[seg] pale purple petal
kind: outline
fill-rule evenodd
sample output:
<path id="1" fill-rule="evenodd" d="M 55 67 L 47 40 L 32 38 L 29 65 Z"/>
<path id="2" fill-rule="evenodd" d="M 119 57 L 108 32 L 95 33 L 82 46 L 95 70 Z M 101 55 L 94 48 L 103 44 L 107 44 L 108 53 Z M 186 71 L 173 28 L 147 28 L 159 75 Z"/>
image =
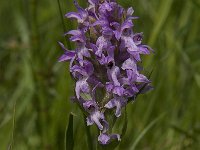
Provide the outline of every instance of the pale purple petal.
<path id="1" fill-rule="evenodd" d="M 68 51 L 70 52 L 65 52 L 59 59 L 58 61 L 61 62 L 71 60 L 74 56 L 75 58 L 76 53 L 75 55 L 75 52 L 72 52 Z"/>
<path id="2" fill-rule="evenodd" d="M 137 70 L 126 70 L 127 75 L 129 83 L 131 83 L 137 80 L 138 75 L 136 74 L 138 74 Z"/>
<path id="3" fill-rule="evenodd" d="M 115 36 L 118 41 L 121 37 L 122 33 L 122 32 L 117 30 L 115 31 L 114 32 Z"/>
<path id="4" fill-rule="evenodd" d="M 106 134 L 100 134 L 98 138 L 98 140 L 101 144 L 105 145 L 109 143 L 108 142 L 110 141 L 110 136 L 109 136 Z"/>
<path id="5" fill-rule="evenodd" d="M 124 70 L 128 70 L 127 69 L 135 71 L 137 70 L 137 66 L 136 62 L 132 59 L 130 58 L 128 59 L 123 63 L 121 68 Z"/>
<path id="6" fill-rule="evenodd" d="M 116 112 L 115 113 L 116 117 L 119 117 L 121 115 L 121 111 L 122 107 L 123 107 L 127 104 L 127 100 L 122 97 L 116 97 L 112 99 L 103 107 L 110 109 L 114 108 L 115 106 L 116 108 Z"/>
<path id="7" fill-rule="evenodd" d="M 142 54 L 147 54 L 145 55 L 150 54 L 149 48 L 150 49 L 148 46 L 144 45 L 140 45 L 139 48 L 139 53 Z"/>
<path id="8" fill-rule="evenodd" d="M 150 85 L 151 84 L 144 83 L 137 86 L 139 87 L 137 87 L 139 90 L 141 94 L 147 93 L 148 92 L 154 89 L 155 88 Z"/>
<path id="9" fill-rule="evenodd" d="M 84 63 L 84 69 L 87 73 L 88 76 L 89 74 L 89 76 L 93 74 L 94 70 L 93 64 L 90 62 L 85 60 Z"/>
<path id="10" fill-rule="evenodd" d="M 147 77 L 142 74 L 139 74 L 137 77 L 136 82 L 143 82 L 147 83 L 150 82 L 147 78 Z"/>
<path id="11" fill-rule="evenodd" d="M 102 113 L 99 111 L 94 111 L 94 112 L 90 114 L 90 116 L 88 120 L 88 125 L 90 125 L 90 123 L 94 122 L 97 126 L 99 129 L 99 130 L 103 130 L 104 128 L 103 124 L 104 122 L 102 124 L 102 120 L 104 120 L 104 116 L 103 113 Z"/>
<path id="12" fill-rule="evenodd" d="M 80 66 L 76 65 L 75 65 L 70 68 L 70 72 L 77 73 L 81 74 L 83 76 L 87 76 L 87 74 L 85 70 L 83 70 L 85 69 Z"/>
<path id="13" fill-rule="evenodd" d="M 82 66 L 83 64 L 83 58 L 86 57 L 91 57 L 90 53 L 88 47 L 87 49 L 84 45 L 82 46 L 81 46 L 76 49 L 78 58 L 79 60 L 79 62 Z"/>
<path id="14" fill-rule="evenodd" d="M 93 5 L 95 5 L 99 3 L 99 0 L 88 0 L 89 3 Z"/>
<path id="15" fill-rule="evenodd" d="M 131 55 L 136 54 L 134 53 L 139 51 L 139 49 L 135 44 L 132 38 L 131 37 L 123 36 L 122 39 L 124 43 L 124 45 L 127 49 L 127 50 Z"/>
<path id="16" fill-rule="evenodd" d="M 87 15 L 87 11 L 86 11 L 78 5 L 77 1 L 75 0 L 74 1 L 74 3 L 78 11 L 77 13 L 75 12 L 71 12 L 66 14 L 65 17 L 70 18 L 72 18 L 77 19 L 78 23 L 84 23 L 87 18 L 88 14 Z"/>
<path id="17" fill-rule="evenodd" d="M 120 23 L 116 22 L 113 22 L 109 24 L 114 27 L 116 30 L 121 28 L 119 27 L 121 26 Z"/>
<path id="18" fill-rule="evenodd" d="M 99 135 L 98 140 L 100 143 L 100 144 L 105 145 L 109 144 L 111 141 L 111 140 L 115 140 L 115 139 L 119 141 L 121 140 L 120 137 L 120 135 L 118 134 L 109 134 L 111 135 L 104 133 L 103 133 Z"/>
<path id="19" fill-rule="evenodd" d="M 140 53 L 138 52 L 133 52 L 135 51 L 131 52 L 129 50 L 129 52 L 136 61 L 139 62 L 141 61 Z"/>
<path id="20" fill-rule="evenodd" d="M 109 83 L 106 83 L 106 89 L 109 93 L 110 92 L 112 91 L 114 87 L 113 84 Z"/>
<path id="21" fill-rule="evenodd" d="M 108 25 L 108 21 L 104 20 L 97 20 L 96 22 L 91 25 L 94 26 L 98 26 L 99 25 L 103 27 L 103 26 L 107 26 Z"/>
<path id="22" fill-rule="evenodd" d="M 98 50 L 98 48 L 95 44 L 91 43 L 89 45 L 93 53 L 96 53 Z"/>
<path id="23" fill-rule="evenodd" d="M 133 25 L 132 21 L 127 20 L 122 24 L 121 29 L 121 31 L 125 31 L 123 30 L 131 28 L 133 27 Z"/>
<path id="24" fill-rule="evenodd" d="M 74 42 L 79 42 L 84 43 L 86 39 L 83 32 L 79 30 L 73 30 L 67 33 L 68 34 L 72 35 L 73 36 L 69 39 Z"/>
<path id="25" fill-rule="evenodd" d="M 132 7 L 128 8 L 127 12 L 127 16 L 129 16 L 133 15 L 134 11 Z"/>
<path id="26" fill-rule="evenodd" d="M 109 63 L 114 61 L 113 57 L 107 56 L 106 58 L 105 55 L 102 54 L 101 58 L 99 59 L 98 59 L 100 63 L 100 64 L 105 65 L 105 64 L 109 64 Z"/>
<path id="27" fill-rule="evenodd" d="M 72 30 L 66 33 L 66 34 L 75 36 L 76 35 L 81 35 L 83 33 L 79 30 Z"/>
<path id="28" fill-rule="evenodd" d="M 124 88 L 120 86 L 115 86 L 113 90 L 113 93 L 119 96 L 123 96 L 124 92 Z"/>
<path id="29" fill-rule="evenodd" d="M 109 4 L 106 0 L 99 8 L 99 14 L 104 15 L 108 12 L 112 11 L 112 6 L 111 8 L 110 2 Z"/>
<path id="30" fill-rule="evenodd" d="M 102 36 L 100 37 L 99 37 L 96 43 L 96 44 L 98 48 L 98 50 L 94 53 L 98 56 L 101 57 L 102 53 L 103 53 L 103 49 L 105 49 L 111 46 L 111 42 L 108 40 L 110 39 L 108 39 L 103 36 Z"/>
<path id="31" fill-rule="evenodd" d="M 76 82 L 76 86 L 75 90 L 77 98 L 79 99 L 80 98 L 80 94 L 81 92 L 88 93 L 90 92 L 90 88 L 87 82 L 87 78 L 84 78 Z"/>
<path id="32" fill-rule="evenodd" d="M 115 46 L 111 46 L 107 48 L 107 52 L 108 56 L 112 57 L 114 60 L 114 56 Z"/>
<path id="33" fill-rule="evenodd" d="M 65 16 L 65 17 L 70 18 L 74 18 L 78 20 L 81 20 L 82 19 L 79 13 L 73 12 L 69 12 L 71 13 L 67 13 Z"/>
<path id="34" fill-rule="evenodd" d="M 108 38 L 112 37 L 113 33 L 113 30 L 108 27 L 103 27 L 102 30 L 102 34 L 103 36 Z"/>
<path id="35" fill-rule="evenodd" d="M 78 3 L 77 0 L 72 0 L 74 1 L 74 5 L 75 5 L 79 13 L 83 16 L 84 16 L 88 13 L 84 10 L 86 9 L 81 8 Z"/>
<path id="36" fill-rule="evenodd" d="M 113 82 L 115 86 L 120 86 L 120 84 L 118 80 L 119 74 L 120 76 L 120 71 L 119 67 L 115 66 L 112 67 L 112 68 L 108 70 L 107 75 L 108 73 L 108 76 L 112 82 Z"/>
<path id="37" fill-rule="evenodd" d="M 76 53 L 75 51 L 70 51 L 66 49 L 64 45 L 60 42 L 59 43 L 59 44 L 64 51 L 64 54 L 59 58 L 59 62 L 66 61 L 70 60 L 75 57 Z"/>
<path id="38" fill-rule="evenodd" d="M 94 124 L 94 122 L 91 118 L 91 116 L 89 116 L 86 118 L 87 126 L 89 126 Z"/>
<path id="39" fill-rule="evenodd" d="M 89 112 L 94 111 L 95 111 L 99 108 L 98 107 L 95 101 L 93 100 L 87 100 L 87 101 L 83 103 L 83 106 L 85 110 Z"/>
<path id="40" fill-rule="evenodd" d="M 114 108 L 115 106 L 116 108 L 116 104 L 115 99 L 113 99 L 109 101 L 104 107 L 110 109 Z"/>

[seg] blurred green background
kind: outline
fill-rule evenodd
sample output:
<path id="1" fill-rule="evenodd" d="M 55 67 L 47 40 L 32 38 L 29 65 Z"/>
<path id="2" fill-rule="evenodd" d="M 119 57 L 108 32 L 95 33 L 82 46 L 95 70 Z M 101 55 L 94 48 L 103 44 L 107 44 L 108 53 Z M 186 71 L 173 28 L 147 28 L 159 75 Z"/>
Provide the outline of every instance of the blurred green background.
<path id="1" fill-rule="evenodd" d="M 84 121 L 81 113 L 77 106 L 71 103 L 69 99 L 73 94 L 74 84 L 69 75 L 68 68 L 68 63 L 58 63 L 57 59 L 62 54 L 62 50 L 58 46 L 57 41 L 61 41 L 68 45 L 63 36 L 63 31 L 75 28 L 75 24 L 66 19 L 63 26 L 58 4 L 58 0 L 1 0 L 0 3 L 0 150 L 8 149 L 23 150 L 63 150 L 65 131 L 68 120 L 69 113 L 72 112 L 76 114 L 74 118 L 75 149 L 79 150 L 87 149 Z M 144 32 L 144 43 L 148 43 L 155 51 L 155 54 L 143 57 L 143 62 L 146 69 L 148 71 L 154 68 L 153 73 L 151 78 L 155 89 L 149 93 L 139 96 L 136 101 L 128 106 L 128 127 L 127 132 L 118 149 L 123 150 L 135 149 L 140 150 L 196 150 L 200 149 L 200 0 L 118 0 L 120 4 L 126 8 L 132 6 L 135 10 L 135 15 L 141 18 L 135 21 L 135 25 L 134 30 L 138 32 Z M 67 12 L 75 10 L 72 0 L 59 0 L 63 14 Z M 120 132 L 122 124 L 119 122 L 115 128 L 115 132 Z M 79 0 L 81 6 L 86 6 L 86 0 Z"/>

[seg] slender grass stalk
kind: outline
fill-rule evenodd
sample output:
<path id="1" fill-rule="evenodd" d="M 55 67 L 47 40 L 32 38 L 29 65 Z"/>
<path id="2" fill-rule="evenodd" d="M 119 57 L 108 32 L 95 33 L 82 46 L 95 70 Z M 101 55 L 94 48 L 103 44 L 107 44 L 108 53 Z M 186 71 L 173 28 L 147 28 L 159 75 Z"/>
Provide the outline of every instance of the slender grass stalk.
<path id="1" fill-rule="evenodd" d="M 59 11 L 62 24 L 63 30 L 63 32 L 66 32 L 67 31 L 66 28 L 63 17 L 63 15 L 61 7 L 60 0 L 57 0 Z"/>
<path id="2" fill-rule="evenodd" d="M 9 145 L 8 150 L 12 150 L 13 149 L 14 141 L 15 125 L 16 121 L 16 101 L 15 99 L 13 110 L 13 117 L 12 124 L 12 128 L 11 141 Z"/>
<path id="3" fill-rule="evenodd" d="M 65 23 L 63 18 L 63 14 L 60 2 L 60 0 L 57 0 L 59 10 L 60 18 L 62 23 L 63 31 L 65 34 L 67 31 L 67 27 L 66 29 Z M 68 49 L 71 49 L 71 45 L 69 41 L 69 40 L 66 39 L 66 41 Z"/>
<path id="4" fill-rule="evenodd" d="M 67 125 L 66 130 L 65 134 L 66 132 L 65 139 L 65 150 L 73 150 L 74 148 L 74 131 L 73 133 L 74 126 L 73 128 L 74 124 L 74 120 L 73 117 L 74 119 L 74 114 L 71 112 L 69 116 L 68 127 Z"/>

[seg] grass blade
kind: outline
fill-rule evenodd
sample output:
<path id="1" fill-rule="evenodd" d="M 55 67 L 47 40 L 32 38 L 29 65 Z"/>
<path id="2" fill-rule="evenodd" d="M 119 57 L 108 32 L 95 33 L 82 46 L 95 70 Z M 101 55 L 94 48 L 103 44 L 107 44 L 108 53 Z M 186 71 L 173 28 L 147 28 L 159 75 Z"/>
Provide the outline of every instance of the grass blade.
<path id="1" fill-rule="evenodd" d="M 62 10 L 60 2 L 60 0 L 57 0 L 59 11 L 60 16 L 61 20 L 64 33 L 66 33 L 67 30 L 65 24 L 63 16 L 64 16 Z M 68 49 L 72 50 L 71 49 L 71 45 L 69 41 L 70 40 L 66 40 Z"/>
<path id="2" fill-rule="evenodd" d="M 69 116 L 69 121 L 68 126 L 66 131 L 65 146 L 65 150 L 73 150 L 74 146 L 74 142 L 73 131 L 73 116 L 74 116 L 71 112 Z"/>

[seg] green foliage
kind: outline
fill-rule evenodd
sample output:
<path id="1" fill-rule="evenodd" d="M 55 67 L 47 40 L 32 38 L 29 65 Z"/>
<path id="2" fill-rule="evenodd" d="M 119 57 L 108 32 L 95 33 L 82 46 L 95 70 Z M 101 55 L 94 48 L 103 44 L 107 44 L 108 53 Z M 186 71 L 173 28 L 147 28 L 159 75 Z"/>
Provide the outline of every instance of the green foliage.
<path id="1" fill-rule="evenodd" d="M 74 138 L 73 127 L 73 121 L 74 123 L 73 119 L 73 115 L 74 114 L 70 113 L 69 118 L 68 126 L 66 130 L 66 134 L 65 141 L 66 145 L 65 143 L 65 150 L 73 150 L 74 146 L 74 140 L 73 136 Z"/>
<path id="2" fill-rule="evenodd" d="M 74 83 L 71 79 L 68 69 L 68 64 L 58 63 L 57 58 L 61 55 L 62 51 L 58 46 L 57 41 L 61 41 L 73 49 L 73 45 L 69 45 L 68 41 L 63 37 L 63 31 L 67 31 L 75 27 L 75 23 L 65 19 L 62 24 L 62 14 L 75 9 L 72 0 L 40 0 L 5 0 L 0 2 L 0 83 L 0 149 L 27 150 L 64 150 L 65 128 L 69 123 L 67 116 L 72 112 L 76 114 L 74 118 L 74 150 L 88 149 L 87 139 L 94 140 L 91 142 L 96 143 L 97 137 L 90 137 L 90 131 L 85 130 L 82 113 L 77 106 L 70 101 L 70 98 L 73 94 Z M 143 63 L 147 72 L 154 70 L 151 76 L 155 89 L 151 92 L 144 95 L 140 95 L 135 102 L 127 107 L 127 112 L 128 122 L 125 135 L 116 150 L 129 150 L 132 145 L 135 149 L 164 150 L 175 150 L 190 149 L 195 150 L 200 149 L 200 111 L 199 107 L 200 87 L 200 30 L 199 26 L 200 22 L 200 0 L 190 0 L 186 1 L 178 0 L 118 0 L 120 4 L 127 8 L 131 6 L 135 9 L 135 15 L 141 18 L 135 21 L 135 31 L 140 32 L 144 32 L 144 42 L 148 43 L 156 52 L 150 56 L 145 56 Z M 124 121 L 123 119 L 116 123 L 113 132 L 121 132 L 124 127 Z M 80 0 L 82 6 L 86 5 L 85 0 Z M 96 132 L 95 127 L 91 127 L 91 133 Z M 166 115 L 160 119 L 156 119 L 163 113 Z M 60 1 L 60 10 L 58 3 Z"/>

